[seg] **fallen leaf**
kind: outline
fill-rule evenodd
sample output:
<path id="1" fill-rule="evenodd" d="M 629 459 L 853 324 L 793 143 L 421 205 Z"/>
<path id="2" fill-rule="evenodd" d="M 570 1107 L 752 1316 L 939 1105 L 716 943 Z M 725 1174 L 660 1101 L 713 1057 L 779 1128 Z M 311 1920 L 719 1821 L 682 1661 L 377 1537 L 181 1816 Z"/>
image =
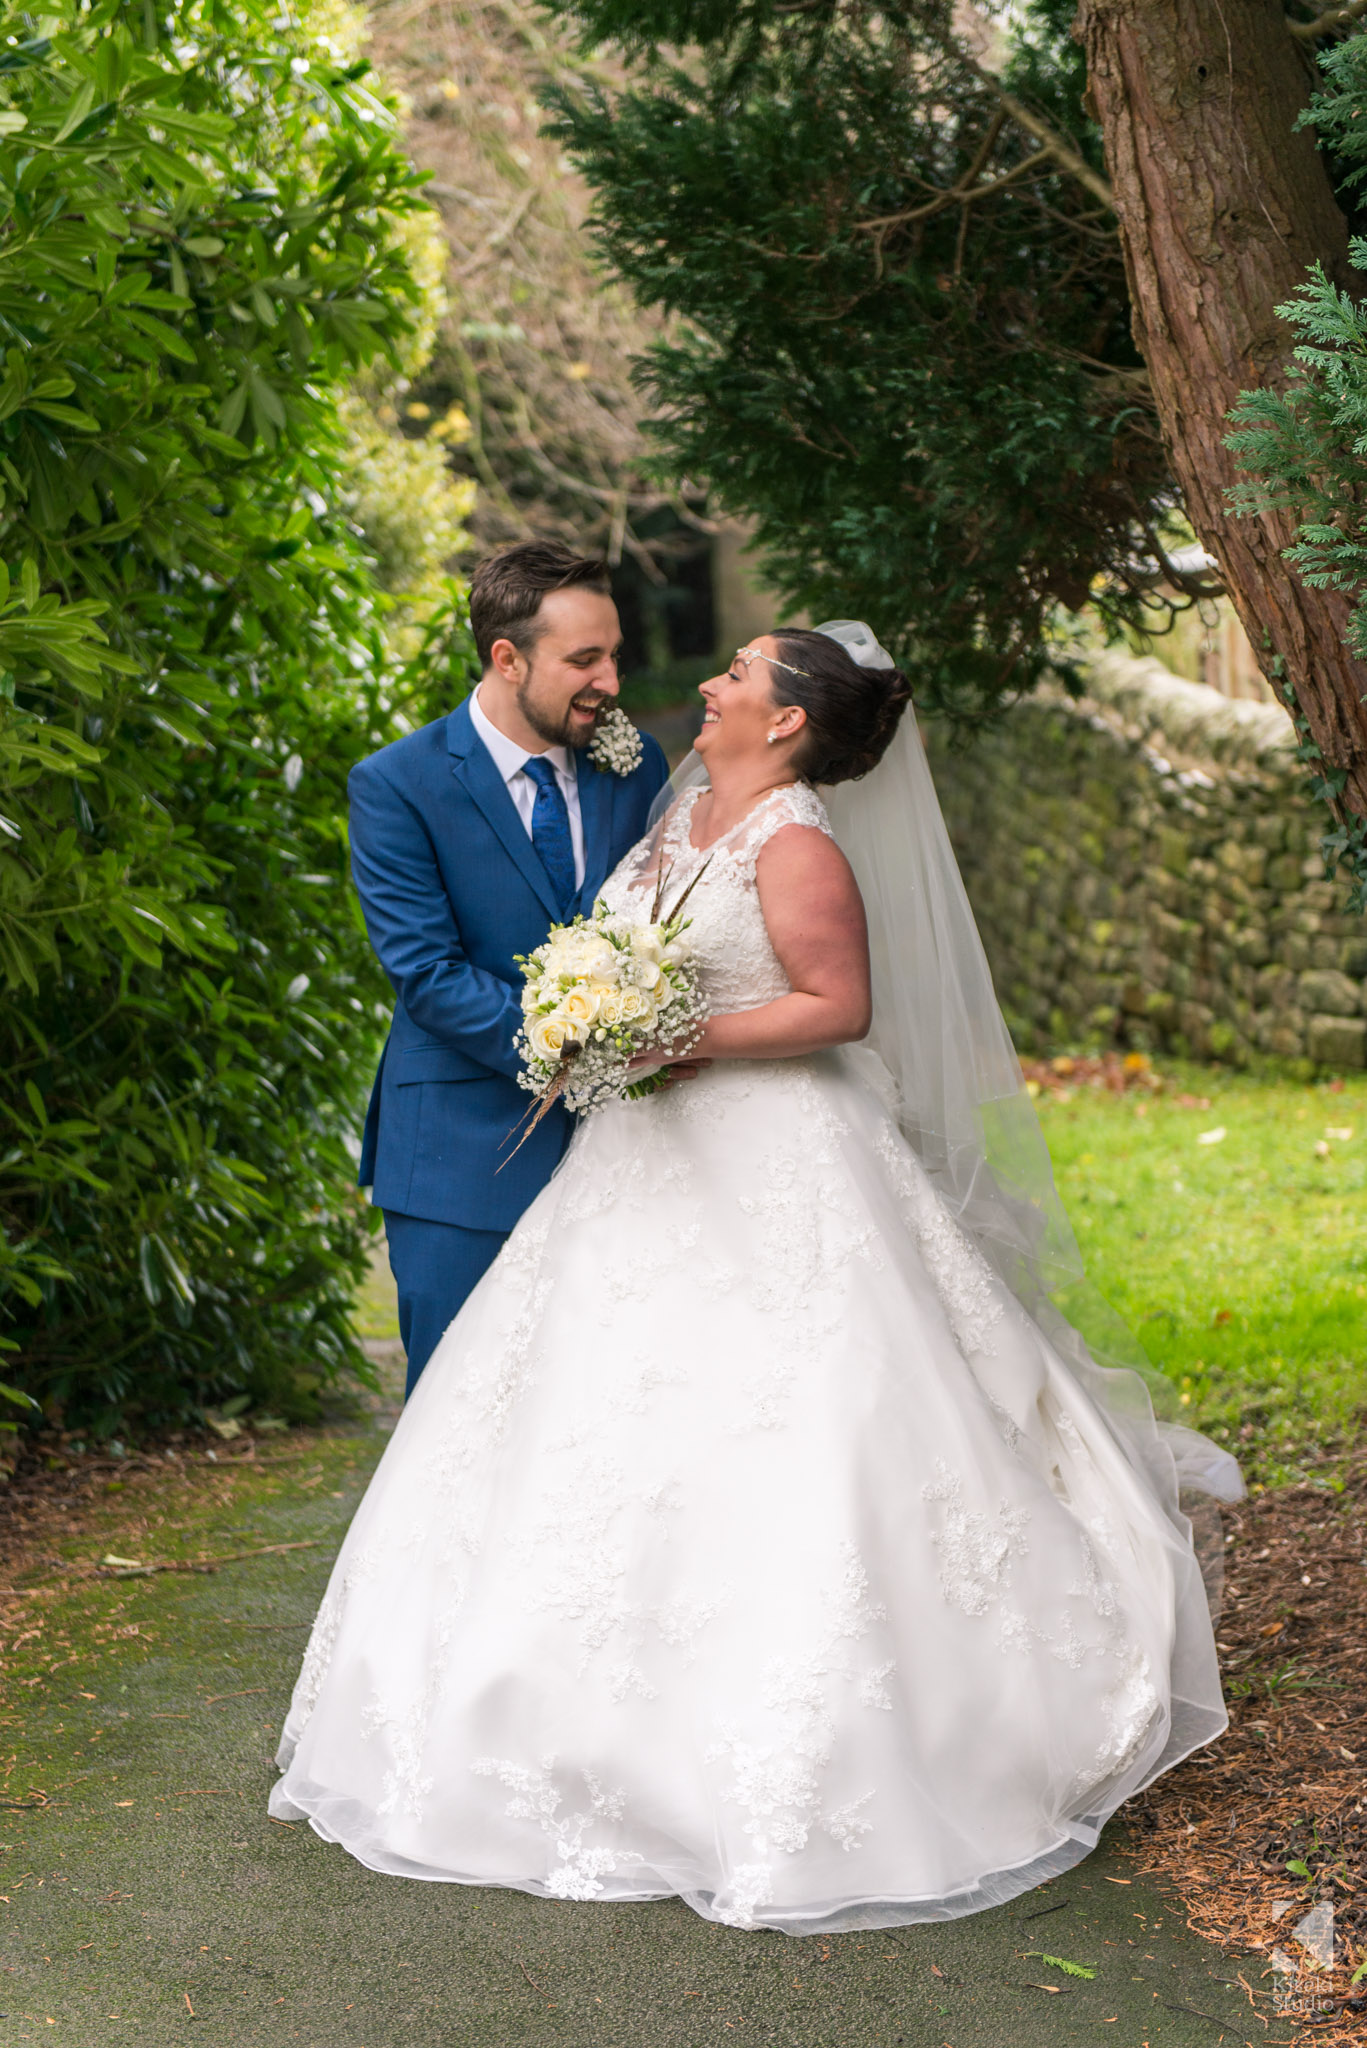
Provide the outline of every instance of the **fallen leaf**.
<path id="1" fill-rule="evenodd" d="M 1197 1142 L 1202 1145 L 1213 1145 L 1223 1142 L 1227 1135 L 1226 1127 L 1218 1126 L 1198 1134 Z"/>

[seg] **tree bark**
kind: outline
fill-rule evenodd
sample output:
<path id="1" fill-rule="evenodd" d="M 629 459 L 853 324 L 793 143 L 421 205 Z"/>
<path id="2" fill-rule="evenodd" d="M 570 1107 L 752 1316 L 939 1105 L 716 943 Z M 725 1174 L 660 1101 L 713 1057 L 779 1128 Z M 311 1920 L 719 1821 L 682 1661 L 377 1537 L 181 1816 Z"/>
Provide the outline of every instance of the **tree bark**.
<path id="1" fill-rule="evenodd" d="M 1103 135 L 1129 277 L 1136 342 L 1148 365 L 1169 456 L 1195 531 L 1220 564 L 1231 599 L 1279 699 L 1288 680 L 1326 764 L 1347 771 L 1344 804 L 1362 816 L 1367 810 L 1367 666 L 1350 658 L 1344 639 L 1351 605 L 1340 593 L 1310 590 L 1281 555 L 1294 533 L 1287 514 L 1231 517 L 1226 492 L 1239 476 L 1225 443 L 1226 415 L 1244 389 L 1280 381 L 1294 339 L 1273 309 L 1291 296 L 1316 258 L 1341 285 L 1350 280 L 1346 226 L 1312 135 L 1292 131 L 1312 84 L 1304 53 L 1286 26 L 1281 0 L 1082 0 L 1075 32 L 1086 48 L 1091 94 Z"/>

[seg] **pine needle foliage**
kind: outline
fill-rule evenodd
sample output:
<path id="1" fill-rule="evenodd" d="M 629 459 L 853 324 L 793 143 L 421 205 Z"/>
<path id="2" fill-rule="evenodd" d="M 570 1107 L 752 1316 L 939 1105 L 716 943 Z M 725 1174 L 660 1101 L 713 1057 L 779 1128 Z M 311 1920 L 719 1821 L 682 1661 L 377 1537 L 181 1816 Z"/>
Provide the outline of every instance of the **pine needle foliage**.
<path id="1" fill-rule="evenodd" d="M 9 10 L 0 35 L 0 561 L 0 1331 L 8 1377 L 67 1426 L 100 1432 L 161 1426 L 243 1394 L 287 1414 L 305 1412 L 323 1381 L 363 1364 L 349 1331 L 349 1301 L 369 1240 L 348 1151 L 385 993 L 346 889 L 345 782 L 350 763 L 395 733 L 395 699 L 376 583 L 347 509 L 339 391 L 364 365 L 398 359 L 418 298 L 400 230 L 421 202 L 417 176 L 393 145 L 391 109 L 326 35 L 262 0 L 59 0 L 39 17 Z M 418 697 L 468 645 L 458 612 L 431 619 L 420 658 L 398 685 Z"/>
<path id="2" fill-rule="evenodd" d="M 597 190 L 596 230 L 604 256 L 644 303 L 674 319 L 642 367 L 664 463 L 709 485 L 713 503 L 753 519 L 767 568 L 793 608 L 867 616 L 916 668 L 923 702 L 967 725 L 991 715 L 1057 657 L 1048 636 L 1055 611 L 1095 601 L 1110 621 L 1154 624 L 1149 588 L 1172 493 L 1139 361 L 1130 338 L 1123 267 L 1109 210 L 1004 115 L 999 92 L 966 61 L 949 4 L 828 0 L 795 9 L 778 0 L 555 0 L 591 42 L 615 39 L 633 58 L 629 88 L 563 87 L 551 97 L 556 133 Z M 1082 110 L 1082 56 L 1067 34 L 1070 9 L 1050 0 L 1021 13 L 1005 82 L 1048 116 L 1097 171 L 1100 140 Z"/>

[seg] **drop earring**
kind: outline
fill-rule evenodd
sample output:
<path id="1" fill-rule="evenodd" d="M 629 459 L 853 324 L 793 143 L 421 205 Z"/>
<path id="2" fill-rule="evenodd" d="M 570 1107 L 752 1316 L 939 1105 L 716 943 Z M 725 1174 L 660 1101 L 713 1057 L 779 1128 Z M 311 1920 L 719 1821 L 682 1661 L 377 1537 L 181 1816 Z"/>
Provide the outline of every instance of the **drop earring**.
<path id="1" fill-rule="evenodd" d="M 767 736 L 767 743 L 771 745 L 775 744 L 781 736 L 774 732 L 770 732 Z"/>

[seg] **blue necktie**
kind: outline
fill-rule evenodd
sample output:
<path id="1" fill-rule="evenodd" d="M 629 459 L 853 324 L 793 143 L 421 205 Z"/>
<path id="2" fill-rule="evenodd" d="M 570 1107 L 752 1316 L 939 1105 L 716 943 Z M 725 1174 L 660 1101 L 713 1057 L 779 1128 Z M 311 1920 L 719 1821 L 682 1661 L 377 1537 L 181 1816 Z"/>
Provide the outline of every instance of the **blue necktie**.
<path id="1" fill-rule="evenodd" d="M 577 893 L 576 867 L 568 808 L 553 765 L 545 757 L 529 756 L 522 769 L 536 786 L 531 835 L 533 846 L 553 886 L 563 918 L 568 916 Z"/>

